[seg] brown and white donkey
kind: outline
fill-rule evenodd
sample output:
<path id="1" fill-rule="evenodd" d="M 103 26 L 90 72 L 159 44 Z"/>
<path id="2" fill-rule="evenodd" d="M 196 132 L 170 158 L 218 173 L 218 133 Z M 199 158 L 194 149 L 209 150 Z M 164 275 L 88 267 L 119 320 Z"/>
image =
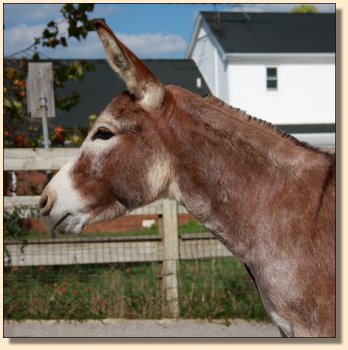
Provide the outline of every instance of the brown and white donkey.
<path id="1" fill-rule="evenodd" d="M 53 233 L 81 233 L 84 225 L 112 219 L 163 197 L 173 197 L 179 201 L 227 247 L 244 264 L 254 280 L 268 314 L 285 336 L 335 337 L 335 157 L 303 144 L 267 123 L 257 120 L 211 96 L 203 98 L 177 86 L 163 86 L 138 58 L 120 42 L 104 22 L 98 21 L 96 27 L 110 66 L 126 83 L 128 91 L 114 98 L 106 107 L 89 133 L 75 158 L 65 164 L 43 191 L 40 202 L 41 211 Z M 96 98 L 104 92 L 96 90 Z"/>

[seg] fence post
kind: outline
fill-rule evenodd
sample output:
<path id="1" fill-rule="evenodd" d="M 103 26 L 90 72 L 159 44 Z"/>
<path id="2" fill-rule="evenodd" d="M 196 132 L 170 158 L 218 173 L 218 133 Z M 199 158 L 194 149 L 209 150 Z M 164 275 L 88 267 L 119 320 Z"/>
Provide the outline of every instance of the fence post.
<path id="1" fill-rule="evenodd" d="M 165 302 L 165 310 L 164 314 L 168 317 L 175 318 L 179 317 L 178 283 L 177 272 L 177 264 L 179 256 L 178 226 L 178 218 L 177 201 L 170 199 L 165 199 L 163 202 L 163 235 L 162 237 L 164 249 L 164 257 L 162 271 L 163 281 L 162 279 Z"/>

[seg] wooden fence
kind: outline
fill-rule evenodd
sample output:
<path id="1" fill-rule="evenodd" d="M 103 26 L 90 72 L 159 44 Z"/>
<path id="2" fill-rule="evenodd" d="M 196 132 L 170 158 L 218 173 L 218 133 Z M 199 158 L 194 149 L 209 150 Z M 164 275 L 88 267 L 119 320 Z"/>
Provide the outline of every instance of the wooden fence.
<path id="1" fill-rule="evenodd" d="M 225 257 L 233 255 L 226 248 L 209 233 L 201 234 L 192 234 L 178 235 L 178 214 L 187 213 L 186 209 L 174 200 L 164 199 L 133 211 L 127 215 L 158 215 L 160 219 L 160 235 L 156 237 L 129 237 L 101 239 L 89 239 L 73 238 L 54 240 L 41 240 L 5 241 L 4 254 L 4 266 L 31 266 L 103 263 L 157 261 L 162 263 L 162 278 L 166 304 L 166 315 L 176 318 L 179 314 L 177 264 L 179 259 L 199 259 L 213 257 Z M 39 170 L 58 170 L 65 163 L 74 156 L 78 149 L 74 148 L 54 148 L 50 149 L 4 149 L 4 171 Z M 21 206 L 37 207 L 39 196 L 5 196 L 4 201 L 4 207 L 8 210 Z M 30 215 L 30 210 L 25 214 Z"/>

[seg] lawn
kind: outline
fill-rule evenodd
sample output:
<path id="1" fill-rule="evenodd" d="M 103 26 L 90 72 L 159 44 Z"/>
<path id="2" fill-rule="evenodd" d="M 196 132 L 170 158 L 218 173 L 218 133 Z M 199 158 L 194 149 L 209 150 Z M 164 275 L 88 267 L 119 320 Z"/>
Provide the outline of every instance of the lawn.
<path id="1" fill-rule="evenodd" d="M 4 276 L 4 319 L 20 320 L 25 319 L 101 319 L 105 318 L 154 319 L 162 318 L 163 297 L 161 291 L 161 263 L 128 263 L 107 265 L 87 265 L 40 267 L 29 267 L 12 269 L 6 268 Z M 189 261 L 180 261 L 178 277 L 179 289 L 180 318 L 195 319 L 226 319 L 237 318 L 259 320 L 265 320 L 267 317 L 258 295 L 244 269 L 234 258 L 216 258 L 212 259 Z"/>

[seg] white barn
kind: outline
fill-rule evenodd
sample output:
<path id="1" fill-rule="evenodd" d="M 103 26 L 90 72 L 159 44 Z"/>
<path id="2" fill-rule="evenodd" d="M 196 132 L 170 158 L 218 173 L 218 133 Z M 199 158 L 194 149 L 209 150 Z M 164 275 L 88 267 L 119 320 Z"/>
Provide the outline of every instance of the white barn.
<path id="1" fill-rule="evenodd" d="M 213 94 L 229 104 L 242 109 L 251 115 L 268 121 L 293 134 L 300 139 L 322 147 L 334 147 L 335 141 L 335 47 L 336 43 L 335 26 L 335 14 L 256 13 L 216 12 L 201 12 L 198 16 L 187 51 L 186 57 L 194 60 Z"/>

